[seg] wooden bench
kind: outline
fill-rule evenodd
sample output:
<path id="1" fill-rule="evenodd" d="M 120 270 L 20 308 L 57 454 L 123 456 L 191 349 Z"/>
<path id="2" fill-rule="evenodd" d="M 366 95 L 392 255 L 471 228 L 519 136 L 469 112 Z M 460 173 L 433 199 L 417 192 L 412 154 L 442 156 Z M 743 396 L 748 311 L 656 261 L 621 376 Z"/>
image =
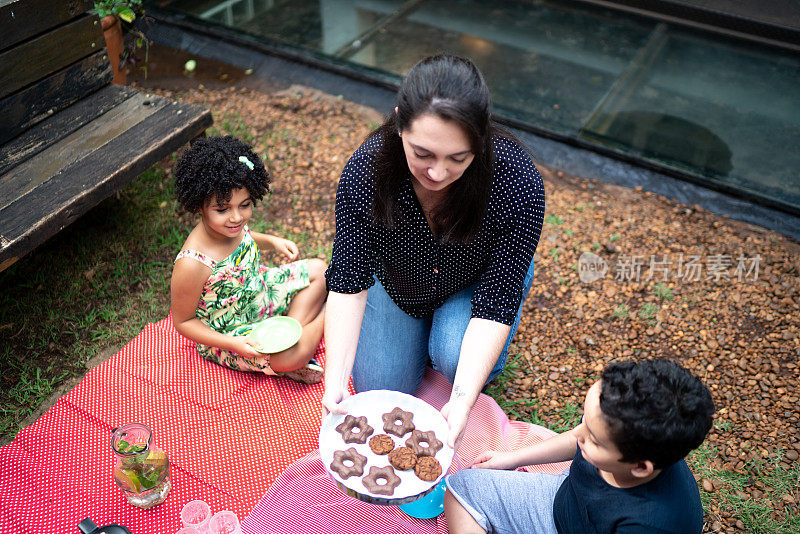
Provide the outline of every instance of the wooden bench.
<path id="1" fill-rule="evenodd" d="M 0 272 L 12 264 L 164 157 L 201 134 L 213 123 L 210 112 L 201 108 L 138 92 L 130 88 L 110 84 L 112 73 L 99 18 L 88 12 L 91 6 L 89 0 L 0 0 L 0 171 Z"/>

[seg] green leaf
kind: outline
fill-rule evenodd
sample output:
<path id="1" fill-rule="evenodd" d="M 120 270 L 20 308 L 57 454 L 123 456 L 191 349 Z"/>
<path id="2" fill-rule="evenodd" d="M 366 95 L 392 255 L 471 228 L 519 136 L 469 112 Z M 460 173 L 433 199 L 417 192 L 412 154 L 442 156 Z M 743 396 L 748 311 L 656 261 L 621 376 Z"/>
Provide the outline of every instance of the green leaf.
<path id="1" fill-rule="evenodd" d="M 140 478 L 142 485 L 145 489 L 151 489 L 155 487 L 164 472 L 164 469 L 159 469 L 145 474 L 141 474 Z"/>
<path id="2" fill-rule="evenodd" d="M 134 20 L 136 16 L 133 10 L 128 7 L 125 7 L 120 10 L 118 14 L 121 19 L 128 23 L 130 23 Z"/>

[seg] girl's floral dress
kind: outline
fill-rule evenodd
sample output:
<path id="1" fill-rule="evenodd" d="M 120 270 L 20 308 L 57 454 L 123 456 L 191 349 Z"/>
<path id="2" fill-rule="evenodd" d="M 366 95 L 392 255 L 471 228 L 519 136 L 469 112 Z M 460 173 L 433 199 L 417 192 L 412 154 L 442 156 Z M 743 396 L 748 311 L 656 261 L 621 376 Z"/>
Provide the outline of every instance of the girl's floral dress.
<path id="1" fill-rule="evenodd" d="M 270 269 L 260 264 L 259 249 L 246 226 L 242 241 L 233 253 L 223 261 L 216 262 L 198 250 L 187 249 L 180 251 L 176 258 L 189 257 L 210 267 L 212 272 L 205 284 L 197 308 L 196 315 L 202 322 L 220 333 L 237 336 L 247 336 L 259 321 L 277 315 L 286 314 L 293 294 L 309 285 L 308 260 L 301 260 Z M 198 351 L 205 359 L 236 370 L 270 372 L 267 354 L 263 360 L 246 358 L 222 349 L 197 343 Z"/>

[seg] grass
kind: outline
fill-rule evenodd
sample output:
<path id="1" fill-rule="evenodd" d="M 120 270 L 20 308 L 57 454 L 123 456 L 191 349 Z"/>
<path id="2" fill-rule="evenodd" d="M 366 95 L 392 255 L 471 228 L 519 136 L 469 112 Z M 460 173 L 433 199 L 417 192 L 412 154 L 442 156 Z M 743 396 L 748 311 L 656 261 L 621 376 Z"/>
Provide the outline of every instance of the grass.
<path id="1" fill-rule="evenodd" d="M 627 304 L 622 303 L 614 308 L 613 313 L 614 317 L 620 320 L 624 320 L 628 317 L 630 313 L 630 309 Z"/>
<path id="2" fill-rule="evenodd" d="M 255 137 L 254 130 L 246 124 L 245 120 L 238 114 L 229 112 L 223 115 L 217 124 L 208 129 L 208 136 L 230 135 L 234 136 L 248 144 L 252 145 L 255 141 Z"/>
<path id="3" fill-rule="evenodd" d="M 669 301 L 674 299 L 674 295 L 672 289 L 659 282 L 653 286 L 652 293 L 658 298 L 662 300 L 667 300 Z"/>
<path id="4" fill-rule="evenodd" d="M 493 380 L 486 389 L 485 393 L 493 398 L 510 419 L 528 422 L 547 428 L 559 433 L 566 431 L 578 424 L 582 416 L 582 410 L 580 406 L 568 402 L 564 406 L 557 409 L 554 417 L 545 417 L 540 414 L 539 409 L 540 400 L 533 396 L 525 398 L 507 399 L 507 391 L 513 388 L 512 382 L 519 377 L 531 374 L 523 367 L 527 361 L 519 354 L 512 357 L 509 352 L 509 358 L 506 364 L 504 371 Z"/>
<path id="5" fill-rule="evenodd" d="M 146 323 L 163 318 L 168 312 L 168 287 L 171 270 L 171 257 L 179 249 L 189 229 L 180 226 L 174 214 L 170 182 L 161 170 L 150 170 L 33 252 L 0 274 L 0 283 L 4 288 L 0 301 L 0 323 L 10 334 L 5 336 L 0 347 L 4 356 L 0 369 L 3 380 L 0 395 L 0 438 L 11 439 L 19 429 L 19 424 L 66 379 L 84 372 L 86 362 L 104 349 L 121 345 L 136 335 Z"/>
<path id="6" fill-rule="evenodd" d="M 718 419 L 714 421 L 713 427 L 722 432 L 727 432 L 733 429 L 734 427 L 733 423 L 730 421 Z"/>
<path id="7" fill-rule="evenodd" d="M 639 311 L 639 317 L 649 324 L 655 324 L 655 321 L 653 320 L 657 314 L 659 309 L 658 305 L 648 302 L 649 303 L 644 303 Z"/>
<path id="8" fill-rule="evenodd" d="M 551 224 L 557 226 L 563 225 L 565 221 L 564 219 L 556 215 L 552 214 L 549 215 L 544 218 L 545 222 L 546 223 Z"/>
<path id="9" fill-rule="evenodd" d="M 57 385 L 66 377 L 66 373 L 58 374 L 51 366 L 43 371 L 38 367 L 34 369 L 27 368 L 16 370 L 19 374 L 19 380 L 16 385 L 9 390 L 7 394 L 11 401 L 0 405 L 0 435 L 7 434 L 11 436 L 17 429 L 15 424 L 18 406 L 37 406 L 54 391 Z M 30 373 L 35 373 L 34 377 Z"/>
<path id="10" fill-rule="evenodd" d="M 550 422 L 548 427 L 558 433 L 562 433 L 575 427 L 580 423 L 582 416 L 582 409 L 579 405 L 568 402 L 563 406 L 557 407 L 555 420 Z"/>
<path id="11" fill-rule="evenodd" d="M 701 491 L 701 498 L 706 515 L 712 517 L 729 513 L 743 522 L 746 531 L 752 534 L 792 534 L 800 532 L 800 516 L 795 509 L 787 506 L 782 508 L 774 503 L 781 503 L 784 495 L 796 494 L 800 483 L 800 465 L 793 461 L 788 468 L 781 462 L 783 456 L 781 451 L 769 460 L 756 459 L 747 462 L 741 472 L 732 471 L 715 467 L 718 451 L 712 446 L 704 444 L 689 455 L 687 460 L 692 471 L 702 478 L 714 481 L 714 492 Z M 762 498 L 751 498 L 746 491 L 754 487 L 762 492 Z"/>
<path id="12" fill-rule="evenodd" d="M 547 422 L 539 418 L 538 406 L 540 401 L 532 397 L 516 399 L 507 399 L 507 391 L 515 387 L 511 384 L 515 379 L 530 373 L 522 366 L 527 363 L 521 354 L 511 355 L 511 350 L 514 346 L 512 342 L 509 352 L 509 356 L 503 372 L 494 379 L 485 389 L 485 393 L 494 399 L 500 407 L 511 419 L 530 422 L 547 427 Z"/>

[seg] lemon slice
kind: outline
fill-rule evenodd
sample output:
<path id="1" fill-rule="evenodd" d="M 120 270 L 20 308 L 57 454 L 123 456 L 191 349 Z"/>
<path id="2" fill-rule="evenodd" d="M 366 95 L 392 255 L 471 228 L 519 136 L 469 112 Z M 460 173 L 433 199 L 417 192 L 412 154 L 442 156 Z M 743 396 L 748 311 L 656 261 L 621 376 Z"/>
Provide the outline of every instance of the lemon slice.
<path id="1" fill-rule="evenodd" d="M 136 473 L 132 470 L 115 467 L 113 474 L 115 481 L 122 489 L 135 493 L 140 493 L 141 489 L 141 483 Z"/>
<path id="2" fill-rule="evenodd" d="M 157 463 L 162 462 L 166 460 L 166 454 L 162 451 L 150 451 L 146 459 L 147 462 Z"/>

